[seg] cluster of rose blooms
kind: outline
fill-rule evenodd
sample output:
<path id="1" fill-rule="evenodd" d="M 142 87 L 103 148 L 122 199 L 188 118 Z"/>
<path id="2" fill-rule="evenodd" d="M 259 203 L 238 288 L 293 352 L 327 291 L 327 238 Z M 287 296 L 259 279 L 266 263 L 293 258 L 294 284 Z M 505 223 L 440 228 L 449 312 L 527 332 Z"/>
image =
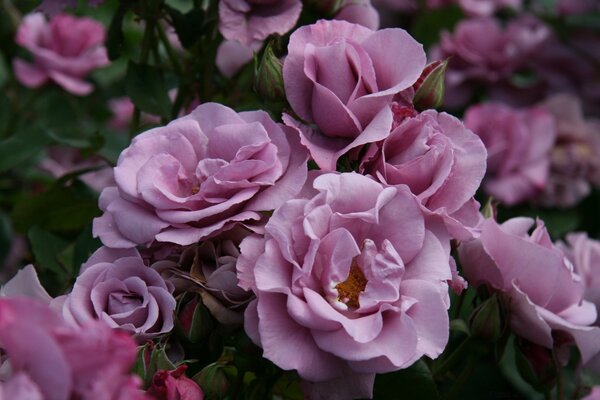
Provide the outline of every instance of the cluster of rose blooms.
<path id="1" fill-rule="evenodd" d="M 593 63 L 570 62 L 579 56 L 535 16 L 519 14 L 502 25 L 493 14 L 499 9 L 524 7 L 519 0 L 427 1 L 432 8 L 456 2 L 470 18 L 463 20 L 432 49 L 429 60 L 451 60 L 429 64 L 423 46 L 401 28 L 379 29 L 379 9 L 415 10 L 417 1 L 384 0 L 376 8 L 367 0 L 336 3 L 335 18 L 297 27 L 301 0 L 220 0 L 219 8 L 221 43 L 216 62 L 224 76 L 234 76 L 271 34 L 291 34 L 281 69 L 288 111 L 276 119 L 263 110 L 238 112 L 219 103 L 203 102 L 181 117 L 135 136 L 108 176 L 89 174 L 89 183 L 100 190 L 99 207 L 104 213 L 93 221 L 93 233 L 104 244 L 84 263 L 69 293 L 52 299 L 42 287 L 32 266 L 26 267 L 2 288 L 0 303 L 0 399 L 202 399 L 199 384 L 185 376 L 185 368 L 157 372 L 148 389 L 130 371 L 136 357 L 136 344 L 168 339 L 176 323 L 177 298 L 195 292 L 219 324 L 241 326 L 270 362 L 285 370 L 296 370 L 308 398 L 371 398 L 375 375 L 407 368 L 423 357 L 434 359 L 443 353 L 449 339 L 450 289 L 458 295 L 468 287 L 483 286 L 507 299 L 510 330 L 517 336 L 545 349 L 577 347 L 584 367 L 600 372 L 600 329 L 596 324 L 600 284 L 600 243 L 579 232 L 567 235 L 566 242 L 553 242 L 542 221 L 516 217 L 501 224 L 482 212 L 474 196 L 480 188 L 503 206 L 529 203 L 557 207 L 573 207 L 600 184 L 600 125 L 584 114 L 597 114 L 600 97 Z M 86 75 L 107 63 L 104 27 L 89 18 L 36 13 L 25 16 L 14 40 L 32 53 L 31 61 L 14 60 L 14 75 L 24 85 L 33 89 L 52 82 L 75 95 L 87 95 L 94 90 Z M 457 109 L 471 104 L 475 95 L 484 90 L 489 101 L 467 107 L 463 120 L 427 107 L 440 92 L 432 77 L 446 70 L 446 107 Z M 76 162 L 60 152 L 41 166 L 61 176 Z M 593 12 L 596 3 L 572 0 L 557 2 L 557 13 Z M 113 121 L 116 128 L 129 122 L 134 106 L 124 99 L 122 122 Z M 514 77 L 522 71 L 535 71 L 536 81 L 521 83 Z M 600 43 L 600 37 L 583 35 L 572 44 Z M 46 11 L 66 5 L 45 1 Z"/>

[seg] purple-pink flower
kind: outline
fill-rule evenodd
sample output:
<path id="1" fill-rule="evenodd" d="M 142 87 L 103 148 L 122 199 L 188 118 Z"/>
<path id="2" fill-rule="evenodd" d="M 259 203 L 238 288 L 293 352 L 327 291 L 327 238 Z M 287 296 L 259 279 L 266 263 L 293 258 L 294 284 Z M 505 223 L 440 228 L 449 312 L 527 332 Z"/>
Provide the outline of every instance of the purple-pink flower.
<path id="1" fill-rule="evenodd" d="M 524 16 L 509 23 L 506 27 L 502 27 L 497 19 L 490 17 L 469 19 L 459 22 L 452 33 L 443 31 L 439 47 L 433 50 L 433 58 L 440 59 L 451 58 L 446 73 L 446 105 L 453 108 L 462 106 L 470 100 L 477 85 L 488 86 L 503 83 L 518 69 L 525 66 L 535 52 L 549 35 L 549 29 L 539 21 L 529 16 Z"/>
<path id="2" fill-rule="evenodd" d="M 25 16 L 17 32 L 15 42 L 30 51 L 33 57 L 32 64 L 19 58 L 15 59 L 13 64 L 15 75 L 22 84 L 31 88 L 37 88 L 49 81 L 54 82 L 72 94 L 83 96 L 92 92 L 94 86 L 84 80 L 85 76 L 92 71 L 109 63 L 106 50 L 103 44 L 106 32 L 102 24 L 92 19 L 84 17 L 80 18 L 65 14 L 56 15 L 48 22 L 42 13 L 36 13 Z"/>
<path id="3" fill-rule="evenodd" d="M 587 234 L 583 232 L 571 232 L 566 237 L 566 243 L 559 242 L 558 246 L 567 257 L 572 264 L 575 272 L 581 277 L 585 289 L 584 298 L 596 305 L 597 309 L 600 305 L 600 241 L 589 238 Z"/>
<path id="4" fill-rule="evenodd" d="M 9 377 L 0 383 L 0 394 L 12 399 L 27 399 L 64 400 L 73 399 L 142 400 L 148 398 L 138 388 L 141 382 L 138 376 L 128 374 L 136 358 L 136 344 L 127 334 L 111 329 L 98 320 L 80 328 L 72 326 L 65 322 L 58 313 L 42 303 L 24 298 L 0 298 L 0 348 L 7 354 L 11 372 Z"/>
<path id="5" fill-rule="evenodd" d="M 99 204 L 104 214 L 94 220 L 94 233 L 108 247 L 122 248 L 133 247 L 140 244 L 147 245 L 155 241 L 187 245 L 229 229 L 242 222 L 260 220 L 263 216 L 260 212 L 272 210 L 299 192 L 306 179 L 306 163 L 308 156 L 292 129 L 274 122 L 263 110 L 238 113 L 227 107 L 214 103 L 204 103 L 189 115 L 173 121 L 166 126 L 153 129 L 138 135 L 120 155 L 114 174 L 117 186 L 106 188 L 100 196 Z"/>
<path id="6" fill-rule="evenodd" d="M 257 235 L 246 238 L 242 243 L 237 265 L 240 286 L 255 291 L 257 298 L 248 307 L 245 314 L 245 328 L 250 337 L 263 348 L 263 355 L 285 370 L 296 370 L 306 382 L 308 393 L 317 390 L 323 399 L 371 397 L 374 374 L 406 368 L 424 355 L 434 358 L 440 354 L 446 345 L 449 330 L 447 310 L 449 305 L 447 280 L 451 279 L 451 268 L 449 264 L 449 237 L 442 223 L 424 216 L 418 201 L 406 186 L 385 186 L 365 176 L 354 173 L 328 173 L 315 178 L 313 187 L 303 190 L 306 197 L 288 201 L 276 210 L 265 227 L 265 237 Z"/>
<path id="7" fill-rule="evenodd" d="M 148 390 L 148 394 L 152 395 L 155 400 L 204 400 L 204 394 L 201 389 L 195 381 L 185 376 L 186 365 L 182 365 L 172 371 L 160 370 L 155 373 L 152 379 L 152 384 Z"/>
<path id="8" fill-rule="evenodd" d="M 170 332 L 174 325 L 174 315 L 176 302 L 172 294 L 173 288 L 167 284 L 156 270 L 145 265 L 136 249 L 113 249 L 101 247 L 82 265 L 80 273 L 73 286 L 71 293 L 55 301 L 62 301 L 62 312 L 67 321 L 82 325 L 97 319 L 101 320 L 109 326 L 130 332 L 140 341 Z M 168 260 L 161 263 L 175 264 Z"/>
<path id="9" fill-rule="evenodd" d="M 554 119 L 550 113 L 542 108 L 517 109 L 498 103 L 485 103 L 470 107 L 465 114 L 465 125 L 479 136 L 487 148 L 488 158 L 486 176 L 483 183 L 484 190 L 506 205 L 511 206 L 523 201 L 534 199 L 545 187 L 549 176 L 551 152 L 556 139 L 556 127 Z"/>
<path id="10" fill-rule="evenodd" d="M 537 226 L 531 234 L 527 234 L 534 221 L 528 218 L 514 218 L 500 225 L 492 219 L 488 219 L 483 223 L 480 237 L 472 241 L 462 243 L 459 247 L 459 256 L 464 274 L 470 284 L 476 287 L 484 285 L 508 298 L 510 325 L 512 331 L 517 335 L 541 346 L 551 349 L 555 346 L 555 332 L 565 333 L 579 349 L 584 365 L 600 351 L 600 328 L 592 326 L 596 319 L 597 313 L 595 305 L 583 299 L 585 287 L 579 276 L 574 272 L 571 264 L 560 249 L 553 244 L 542 222 L 538 221 Z"/>
<path id="11" fill-rule="evenodd" d="M 590 194 L 592 186 L 600 187 L 600 119 L 585 119 L 580 99 L 570 94 L 559 94 L 552 96 L 540 105 L 550 112 L 555 119 L 557 132 L 556 142 L 551 153 L 549 178 L 543 192 L 537 202 L 545 206 L 566 208 L 573 206 Z"/>
<path id="12" fill-rule="evenodd" d="M 486 168 L 486 150 L 480 138 L 465 127 L 460 120 L 448 114 L 429 110 L 411 118 L 407 118 L 397 126 L 381 144 L 369 148 L 363 164 L 364 172 L 368 173 L 384 183 L 392 185 L 406 184 L 426 209 L 441 216 L 454 237 L 464 240 L 471 238 L 476 233 L 474 229 L 480 221 L 479 205 L 473 198 L 483 178 Z"/>
<path id="13" fill-rule="evenodd" d="M 226 39 L 236 41 L 251 48 L 259 47 L 268 36 L 275 33 L 283 35 L 292 29 L 296 23 L 302 9 L 302 2 L 298 0 L 220 0 L 219 5 L 219 30 Z"/>
<path id="14" fill-rule="evenodd" d="M 288 47 L 288 54 L 284 62 L 283 73 L 286 96 L 294 112 L 304 121 L 316 124 L 318 130 L 300 129 L 302 142 L 309 150 L 313 159 L 324 170 L 334 170 L 338 158 L 349 150 L 365 144 L 382 140 L 390 133 L 392 118 L 389 106 L 397 93 L 412 86 L 419 77 L 425 65 L 425 54 L 421 45 L 405 31 L 397 28 L 374 31 L 362 26 L 344 21 L 328 21 L 322 20 L 312 25 L 304 26 L 292 33 Z"/>

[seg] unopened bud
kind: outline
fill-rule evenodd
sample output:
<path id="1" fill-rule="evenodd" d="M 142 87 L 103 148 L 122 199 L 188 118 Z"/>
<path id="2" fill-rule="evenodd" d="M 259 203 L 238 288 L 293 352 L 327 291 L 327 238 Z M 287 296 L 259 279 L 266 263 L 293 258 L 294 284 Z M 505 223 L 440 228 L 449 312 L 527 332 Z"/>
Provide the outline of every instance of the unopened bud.
<path id="1" fill-rule="evenodd" d="M 416 109 L 421 110 L 435 108 L 439 107 L 443 102 L 445 83 L 444 85 L 445 73 L 448 63 L 448 59 L 441 61 L 436 61 L 426 66 L 418 80 L 413 86 L 415 93 L 413 101 Z"/>
<path id="2" fill-rule="evenodd" d="M 224 370 L 225 366 L 220 362 L 210 364 L 205 367 L 192 378 L 201 388 L 207 400 L 214 399 L 222 399 L 226 397 L 229 386 L 228 378 Z"/>
<path id="3" fill-rule="evenodd" d="M 517 367 L 523 379 L 530 384 L 537 390 L 544 392 L 552 388 L 556 383 L 558 372 L 555 364 L 553 358 L 552 350 L 533 343 L 523 339 L 519 339 L 518 343 L 515 350 L 515 355 Z"/>
<path id="4" fill-rule="evenodd" d="M 213 328 L 214 322 L 209 312 L 202 302 L 199 296 L 195 295 L 193 299 L 185 304 L 181 309 L 177 317 L 177 326 L 186 338 L 192 343 L 197 343 L 206 338 Z"/>
<path id="5" fill-rule="evenodd" d="M 495 342 L 501 337 L 505 330 L 506 325 L 504 319 L 504 307 L 501 298 L 495 294 L 478 306 L 473 312 L 469 320 L 470 324 L 470 330 L 473 336 L 489 342 Z"/>
<path id="6" fill-rule="evenodd" d="M 254 86 L 256 92 L 261 96 L 269 100 L 282 100 L 285 98 L 285 94 L 282 71 L 282 61 L 276 56 L 273 48 L 275 40 L 270 40 L 263 53 L 262 58 L 256 72 Z"/>

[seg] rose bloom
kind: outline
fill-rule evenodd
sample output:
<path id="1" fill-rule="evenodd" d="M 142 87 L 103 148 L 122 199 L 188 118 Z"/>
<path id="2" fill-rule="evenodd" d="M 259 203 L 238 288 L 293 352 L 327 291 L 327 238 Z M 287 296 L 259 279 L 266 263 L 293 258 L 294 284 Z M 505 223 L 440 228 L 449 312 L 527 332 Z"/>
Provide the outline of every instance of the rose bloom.
<path id="1" fill-rule="evenodd" d="M 189 115 L 175 120 L 166 126 L 150 130 L 135 137 L 130 146 L 121 153 L 114 174 L 117 186 L 107 188 L 101 193 L 99 204 L 104 214 L 94 220 L 93 232 L 108 247 L 125 248 L 157 241 L 187 245 L 229 229 L 241 222 L 262 219 L 260 212 L 274 209 L 299 191 L 306 178 L 307 153 L 291 129 L 272 121 L 266 112 L 258 111 L 237 113 L 231 109 L 216 103 L 204 103 Z"/>
<path id="2" fill-rule="evenodd" d="M 229 40 L 234 40 L 242 44 L 253 48 L 260 47 L 262 41 L 272 34 L 284 35 L 294 27 L 302 9 L 302 2 L 298 0 L 220 0 L 219 5 L 219 30 L 224 37 Z"/>
<path id="3" fill-rule="evenodd" d="M 445 103 L 447 107 L 456 108 L 464 106 L 473 96 L 475 88 L 479 86 L 489 87 L 495 85 L 502 85 L 520 68 L 526 65 L 527 61 L 540 49 L 541 45 L 548 37 L 551 31 L 542 23 L 533 17 L 526 16 L 513 20 L 503 29 L 498 20 L 491 17 L 468 19 L 459 22 L 452 33 L 442 32 L 439 46 L 432 50 L 432 59 L 450 59 L 446 73 L 446 80 Z"/>
<path id="4" fill-rule="evenodd" d="M 109 63 L 104 43 L 106 32 L 102 24 L 89 18 L 79 18 L 65 14 L 56 15 L 48 23 L 42 13 L 36 13 L 25 16 L 17 32 L 15 42 L 30 51 L 33 57 L 33 64 L 18 58 L 13 63 L 16 78 L 24 85 L 31 88 L 37 88 L 51 80 L 72 94 L 83 96 L 92 92 L 94 86 L 82 79 L 90 72 Z"/>
<path id="5" fill-rule="evenodd" d="M 544 188 L 547 182 L 550 168 L 551 152 L 555 142 L 556 134 L 556 125 L 553 117 L 544 108 L 533 108 L 518 110 L 499 103 L 485 103 L 470 107 L 466 112 L 464 119 L 465 125 L 481 138 L 487 149 L 488 156 L 486 176 L 483 183 L 484 190 L 506 205 L 511 206 L 523 201 L 535 198 Z"/>
<path id="6" fill-rule="evenodd" d="M 591 326 L 597 318 L 596 306 L 583 299 L 585 287 L 579 276 L 574 272 L 571 264 L 560 249 L 553 244 L 543 223 L 538 220 L 536 227 L 529 236 L 528 231 L 533 224 L 533 220 L 528 218 L 513 218 L 500 225 L 492 219 L 487 219 L 482 225 L 482 232 L 479 238 L 469 242 L 463 242 L 459 247 L 458 252 L 464 275 L 472 286 L 484 285 L 508 298 L 510 322 L 510 327 L 515 334 L 536 344 L 551 349 L 555 346 L 554 333 L 560 332 L 567 335 L 579 349 L 584 364 L 600 351 L 600 328 Z"/>
<path id="7" fill-rule="evenodd" d="M 0 382 L 0 396 L 5 395 L 7 399 L 56 400 L 80 399 L 87 400 L 99 399 L 116 400 L 138 400 L 149 399 L 138 388 L 141 382 L 138 376 L 128 374 L 136 358 L 136 345 L 128 335 L 111 329 L 98 320 L 79 328 L 71 326 L 63 320 L 57 312 L 46 305 L 30 299 L 22 298 L 0 298 L 0 348 L 7 354 L 11 372 L 9 377 Z"/>
<path id="8" fill-rule="evenodd" d="M 283 66 L 283 74 L 286 96 L 294 112 L 305 121 L 316 124 L 319 131 L 300 129 L 302 142 L 309 150 L 313 159 L 323 170 L 334 170 L 338 158 L 352 148 L 384 139 L 389 133 L 392 119 L 389 107 L 395 94 L 412 86 L 419 77 L 425 65 L 425 55 L 422 46 L 405 31 L 397 28 L 373 31 L 363 26 L 342 21 L 329 21 L 321 20 L 315 24 L 301 27 L 291 35 L 288 47 L 288 53 Z"/>
<path id="9" fill-rule="evenodd" d="M 169 256 L 170 260 L 175 257 L 176 263 L 157 262 L 153 266 L 165 279 L 173 284 L 175 288 L 175 294 L 187 292 L 199 293 L 205 306 L 217 321 L 223 324 L 241 325 L 243 321 L 243 313 L 246 306 L 253 296 L 252 292 L 239 288 L 236 270 L 236 263 L 240 253 L 239 247 L 241 240 L 253 232 L 241 227 L 236 227 L 217 236 L 189 246 L 183 249 L 175 248 Z"/>
<path id="10" fill-rule="evenodd" d="M 480 221 L 479 205 L 473 198 L 485 173 L 487 153 L 482 141 L 456 118 L 446 113 L 439 113 L 433 110 L 428 110 L 400 123 L 380 145 L 369 148 L 362 166 L 366 172 L 383 182 L 391 185 L 406 184 L 421 202 L 426 209 L 442 217 L 453 236 L 462 240 L 471 239 L 476 232 L 475 228 Z"/>
<path id="11" fill-rule="evenodd" d="M 303 193 L 308 197 L 290 200 L 275 211 L 266 226 L 264 236 L 253 235 L 243 240 L 237 266 L 241 287 L 253 290 L 257 297 L 246 309 L 244 325 L 247 333 L 264 350 L 263 355 L 285 370 L 295 369 L 305 381 L 307 394 L 318 393 L 321 398 L 339 399 L 371 396 L 375 374 L 406 368 L 424 355 L 435 358 L 442 352 L 448 339 L 449 325 L 447 311 L 449 304 L 447 280 L 451 279 L 449 260 L 449 237 L 442 223 L 424 216 L 417 200 L 406 186 L 387 187 L 365 176 L 354 173 L 329 173 L 317 177 L 313 184 L 314 190 L 307 187 Z"/>
<path id="12" fill-rule="evenodd" d="M 113 249 L 101 247 L 81 267 L 80 273 L 73 286 L 71 293 L 55 300 L 57 308 L 62 303 L 62 311 L 66 320 L 78 324 L 83 324 L 96 319 L 102 320 L 109 326 L 130 332 L 141 341 L 169 332 L 174 326 L 174 314 L 176 302 L 172 294 L 173 287 L 167 284 L 156 270 L 145 265 L 136 249 Z M 167 260 L 163 262 L 173 264 Z"/>
<path id="13" fill-rule="evenodd" d="M 201 389 L 195 381 L 185 376 L 186 365 L 182 365 L 174 370 L 169 371 L 165 370 L 160 370 L 155 373 L 152 379 L 152 384 L 148 391 L 156 400 L 204 400 L 204 395 Z"/>
<path id="14" fill-rule="evenodd" d="M 600 241 L 589 238 L 585 232 L 571 232 L 566 237 L 566 243 L 560 242 L 557 244 L 573 265 L 574 271 L 581 277 L 585 287 L 584 298 L 589 301 L 595 304 L 597 309 L 600 305 Z"/>
<path id="15" fill-rule="evenodd" d="M 379 13 L 372 4 L 370 0 L 343 0 L 339 9 L 335 14 L 334 19 L 339 20 L 343 20 L 352 23 L 359 24 L 373 30 L 377 30 L 379 27 Z"/>
<path id="16" fill-rule="evenodd" d="M 559 207 L 564 208 L 573 206 L 590 194 L 593 185 L 600 187 L 600 120 L 586 119 L 584 116 L 580 99 L 572 95 L 566 94 L 558 94 L 544 101 L 541 105 L 555 117 L 557 126 L 557 138 L 551 154 L 549 179 L 544 191 L 539 197 L 538 202 L 546 207 Z"/>

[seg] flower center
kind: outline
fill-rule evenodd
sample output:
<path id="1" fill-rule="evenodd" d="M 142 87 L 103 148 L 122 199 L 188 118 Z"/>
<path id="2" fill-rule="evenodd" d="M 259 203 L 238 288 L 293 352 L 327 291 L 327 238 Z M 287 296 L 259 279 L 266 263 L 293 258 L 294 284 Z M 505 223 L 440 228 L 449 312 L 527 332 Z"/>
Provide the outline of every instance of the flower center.
<path id="1" fill-rule="evenodd" d="M 355 260 L 353 261 L 349 273 L 348 278 L 343 282 L 338 283 L 335 288 L 338 292 L 338 300 L 350 307 L 357 308 L 360 306 L 359 301 L 359 296 L 361 292 L 364 292 L 367 282 L 367 280 Z"/>

